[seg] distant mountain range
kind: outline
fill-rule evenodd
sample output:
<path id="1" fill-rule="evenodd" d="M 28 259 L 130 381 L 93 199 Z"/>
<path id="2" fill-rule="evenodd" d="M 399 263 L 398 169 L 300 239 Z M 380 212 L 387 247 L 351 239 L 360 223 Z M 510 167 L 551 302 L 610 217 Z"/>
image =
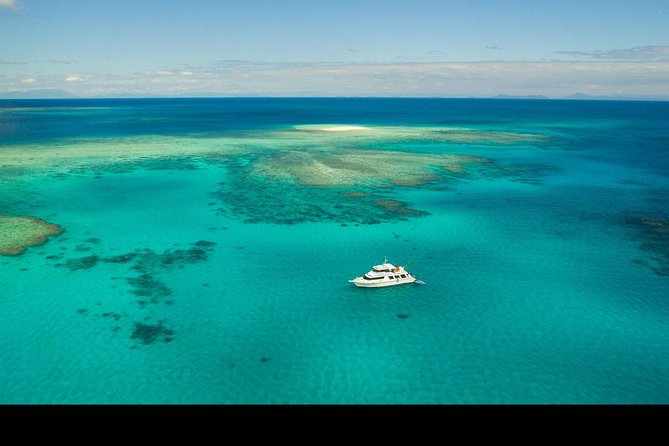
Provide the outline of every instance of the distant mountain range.
<path id="1" fill-rule="evenodd" d="M 527 95 L 523 96 L 511 95 L 507 95 L 503 94 L 495 96 L 495 99 L 541 99 L 545 100 L 552 99 L 581 100 L 635 100 L 664 101 L 669 100 L 669 97 L 635 96 L 626 96 L 621 95 L 617 96 L 613 95 L 607 96 L 603 95 L 599 96 L 591 95 L 583 93 L 576 93 L 560 98 L 552 98 L 542 95 Z"/>
<path id="2" fill-rule="evenodd" d="M 596 96 L 583 93 L 575 93 L 564 98 L 566 99 L 585 100 L 637 100 L 641 101 L 648 100 L 669 100 L 669 97 L 659 98 L 660 97 L 642 96 L 617 96 L 613 95 L 609 96 L 604 95 Z"/>

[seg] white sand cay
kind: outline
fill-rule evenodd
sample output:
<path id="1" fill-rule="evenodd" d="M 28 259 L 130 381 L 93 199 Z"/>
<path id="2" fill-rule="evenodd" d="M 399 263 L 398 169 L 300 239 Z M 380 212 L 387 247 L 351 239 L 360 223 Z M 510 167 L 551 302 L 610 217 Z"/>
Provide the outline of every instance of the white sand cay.
<path id="1" fill-rule="evenodd" d="M 320 130 L 334 132 L 358 131 L 363 130 L 369 130 L 369 127 L 362 126 L 343 125 L 339 126 L 335 126 L 325 127 Z"/>
<path id="2" fill-rule="evenodd" d="M 317 131 L 340 132 L 358 131 L 373 130 L 369 127 L 356 125 L 317 124 L 316 124 L 317 125 L 312 124 L 308 125 L 298 125 L 293 128 L 300 130 Z"/>

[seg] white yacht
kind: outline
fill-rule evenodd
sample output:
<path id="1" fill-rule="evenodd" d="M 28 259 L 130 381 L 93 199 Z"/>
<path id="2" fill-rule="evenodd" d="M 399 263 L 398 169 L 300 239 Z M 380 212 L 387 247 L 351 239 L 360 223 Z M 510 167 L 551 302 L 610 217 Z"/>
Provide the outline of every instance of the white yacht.
<path id="1" fill-rule="evenodd" d="M 357 277 L 354 279 L 349 281 L 360 287 L 384 287 L 412 283 L 416 282 L 416 279 L 414 275 L 408 272 L 401 266 L 395 266 L 388 262 L 385 258 L 383 264 L 373 266 L 371 270 L 361 277 Z"/>

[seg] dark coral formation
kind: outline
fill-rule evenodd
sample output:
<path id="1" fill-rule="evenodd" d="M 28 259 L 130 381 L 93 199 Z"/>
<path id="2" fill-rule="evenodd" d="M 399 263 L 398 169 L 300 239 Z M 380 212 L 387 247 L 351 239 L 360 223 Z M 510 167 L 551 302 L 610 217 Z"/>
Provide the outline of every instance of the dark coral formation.
<path id="1" fill-rule="evenodd" d="M 101 314 L 101 316 L 104 318 L 111 318 L 117 321 L 120 319 L 121 319 L 122 315 L 118 313 L 112 312 L 106 312 Z"/>
<path id="2" fill-rule="evenodd" d="M 97 255 L 90 255 L 92 256 L 81 257 L 83 258 L 68 259 L 64 265 L 73 271 L 84 269 L 89 269 L 97 265 L 100 259 Z"/>
<path id="3" fill-rule="evenodd" d="M 150 158 L 136 162 L 135 165 L 139 168 L 147 170 L 200 170 L 196 163 L 194 157 L 186 156 L 169 156 L 171 157 Z"/>
<path id="4" fill-rule="evenodd" d="M 513 182 L 537 186 L 543 185 L 543 178 L 548 176 L 557 174 L 563 170 L 559 167 L 540 163 L 518 163 L 513 165 L 499 166 L 495 168 L 481 169 L 480 173 L 487 178 L 495 179 L 500 178 L 508 178 Z"/>
<path id="5" fill-rule="evenodd" d="M 400 220 L 428 214 L 427 212 L 411 209 L 406 203 L 388 199 L 391 187 L 379 187 L 381 184 L 359 186 L 352 190 L 350 186 L 321 186 L 310 184 L 304 185 L 289 181 L 270 181 L 262 176 L 252 175 L 251 170 L 258 160 L 254 157 L 247 156 L 228 163 L 231 180 L 220 184 L 220 188 L 211 194 L 223 202 L 225 208 L 218 208 L 220 214 L 231 214 L 247 223 L 267 223 L 291 225 L 306 222 L 321 222 L 330 221 L 340 223 L 376 224 L 387 221 Z M 385 201 L 397 203 L 393 206 L 384 206 Z M 260 159 L 261 164 L 272 157 Z"/>
<path id="6" fill-rule="evenodd" d="M 131 173 L 137 170 L 199 170 L 194 157 L 188 156 L 166 156 L 162 157 L 148 157 L 141 159 L 122 161 L 117 161 L 113 163 L 96 164 L 91 166 L 83 166 L 70 169 L 70 173 L 76 173 L 83 174 L 94 173 L 98 179 L 103 173 L 111 173 L 115 174 L 122 173 Z"/>
<path id="7" fill-rule="evenodd" d="M 141 253 L 136 253 L 138 259 L 131 269 L 142 272 L 151 271 L 155 271 L 164 268 L 168 268 L 176 266 L 181 267 L 184 265 L 201 262 L 206 260 L 208 250 L 198 246 L 194 246 L 188 249 L 167 250 L 162 253 L 157 253 L 151 250 L 147 250 Z"/>
<path id="8" fill-rule="evenodd" d="M 64 265 L 73 271 L 93 268 L 101 263 L 118 264 L 131 264 L 130 269 L 138 273 L 138 276 L 126 277 L 126 281 L 131 288 L 133 294 L 139 298 L 137 302 L 142 306 L 159 303 L 166 297 L 172 295 L 172 290 L 158 278 L 162 272 L 174 268 L 182 268 L 187 265 L 206 261 L 208 254 L 217 243 L 212 241 L 204 240 L 199 240 L 186 249 L 167 250 L 161 253 L 148 249 L 139 250 L 129 253 L 106 257 L 100 257 L 95 255 L 67 260 Z M 116 319 L 115 313 L 105 313 L 102 317 L 112 317 Z M 165 301 L 165 305 L 173 305 L 173 300 Z M 58 256 L 49 256 L 53 259 L 61 258 Z M 90 239 L 88 243 L 98 243 Z M 62 264 L 55 264 L 56 267 Z M 113 279 L 120 279 L 118 276 Z"/>
<path id="9" fill-rule="evenodd" d="M 215 246 L 218 243 L 204 240 L 201 240 L 193 244 L 198 247 L 202 247 L 206 248 Z"/>
<path id="10" fill-rule="evenodd" d="M 103 261 L 109 263 L 127 263 L 134 259 L 137 255 L 137 253 L 128 253 L 130 254 L 125 254 L 116 256 L 108 257 L 104 258 Z"/>
<path id="11" fill-rule="evenodd" d="M 140 305 L 144 305 L 148 303 L 158 303 L 163 298 L 172 294 L 172 290 L 161 282 L 157 280 L 151 275 L 145 273 L 137 277 L 130 277 L 125 279 L 132 288 L 133 286 L 133 294 L 141 297 L 144 299 L 139 300 Z"/>
<path id="12" fill-rule="evenodd" d="M 399 220 L 428 214 L 428 212 L 412 209 L 404 202 L 388 199 L 382 194 L 376 191 L 365 193 L 354 192 L 333 188 L 327 188 L 293 185 L 286 183 L 267 183 L 263 181 L 240 180 L 240 182 L 230 183 L 212 194 L 222 200 L 235 217 L 242 218 L 245 223 L 269 223 L 291 225 L 306 222 L 319 222 L 330 221 L 340 223 L 378 224 L 387 221 Z"/>
<path id="13" fill-rule="evenodd" d="M 649 253 L 653 256 L 649 262 L 637 261 L 636 263 L 644 266 L 648 266 L 653 272 L 659 276 L 669 277 L 669 220 L 656 217 L 633 217 L 627 219 L 626 224 L 638 230 L 640 245 L 640 249 Z"/>
<path id="14" fill-rule="evenodd" d="M 247 155 L 227 162 L 231 180 L 219 184 L 220 188 L 211 194 L 221 200 L 224 207 L 216 209 L 219 213 L 241 219 L 246 223 L 296 224 L 306 222 L 335 222 L 341 224 L 372 224 L 420 217 L 429 214 L 423 210 L 415 209 L 407 203 L 397 199 L 395 193 L 398 189 L 419 187 L 436 190 L 452 190 L 457 183 L 471 178 L 508 178 L 512 181 L 541 186 L 541 178 L 556 173 L 560 168 L 543 164 L 531 164 L 500 166 L 487 159 L 462 155 L 436 155 L 396 152 L 370 151 L 345 151 L 333 154 L 301 153 L 296 151 L 288 154 L 280 152 L 273 155 Z"/>
<path id="15" fill-rule="evenodd" d="M 164 326 L 162 320 L 158 323 L 153 325 L 136 322 L 135 321 L 131 339 L 136 339 L 144 345 L 149 345 L 154 343 L 159 340 L 168 343 L 173 341 L 173 337 L 174 331 Z"/>
<path id="16" fill-rule="evenodd" d="M 172 294 L 172 290 L 156 277 L 163 271 L 176 267 L 181 268 L 187 265 L 206 261 L 209 252 L 216 243 L 204 240 L 200 240 L 187 249 L 167 250 L 162 253 L 158 253 L 152 250 L 138 251 L 134 253 L 115 257 L 125 259 L 129 257 L 135 261 L 131 269 L 138 272 L 139 276 L 126 278 L 127 283 L 133 288 L 133 294 L 142 298 L 137 302 L 141 305 L 156 304 L 164 298 Z"/>
<path id="17" fill-rule="evenodd" d="M 394 214 L 404 215 L 409 216 L 414 216 L 427 215 L 427 212 L 408 208 L 404 202 L 398 200 L 384 199 L 379 200 L 374 200 L 374 203 L 380 206 L 386 210 Z"/>

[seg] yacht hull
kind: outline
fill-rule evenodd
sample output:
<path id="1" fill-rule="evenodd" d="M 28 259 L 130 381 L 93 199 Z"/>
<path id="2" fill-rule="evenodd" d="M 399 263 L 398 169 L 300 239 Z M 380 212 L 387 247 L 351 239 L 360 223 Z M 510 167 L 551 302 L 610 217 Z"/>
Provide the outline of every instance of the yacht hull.
<path id="1" fill-rule="evenodd" d="M 386 287 L 399 285 L 408 284 L 416 282 L 416 279 L 412 277 L 412 278 L 380 280 L 366 280 L 361 277 L 349 281 L 353 283 L 358 287 L 365 288 L 369 288 Z"/>

